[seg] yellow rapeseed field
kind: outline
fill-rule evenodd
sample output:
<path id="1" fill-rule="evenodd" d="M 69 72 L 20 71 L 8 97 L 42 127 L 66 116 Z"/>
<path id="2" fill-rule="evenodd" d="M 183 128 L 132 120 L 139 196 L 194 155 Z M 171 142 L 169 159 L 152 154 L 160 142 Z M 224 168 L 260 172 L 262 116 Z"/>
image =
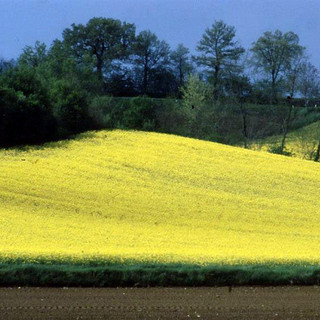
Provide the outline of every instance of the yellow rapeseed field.
<path id="1" fill-rule="evenodd" d="M 300 262 L 320 263 L 320 211 L 319 207 L 320 167 L 318 163 L 171 135 L 153 133 L 115 130 L 88 133 L 73 141 L 48 144 L 41 148 L 30 148 L 26 151 L 16 150 L 0 150 L 0 258 L 49 259 L 70 259 L 74 261 L 84 261 L 90 259 L 121 261 L 131 260 L 144 262 L 153 261 L 164 263 L 171 262 L 209 263 Z"/>

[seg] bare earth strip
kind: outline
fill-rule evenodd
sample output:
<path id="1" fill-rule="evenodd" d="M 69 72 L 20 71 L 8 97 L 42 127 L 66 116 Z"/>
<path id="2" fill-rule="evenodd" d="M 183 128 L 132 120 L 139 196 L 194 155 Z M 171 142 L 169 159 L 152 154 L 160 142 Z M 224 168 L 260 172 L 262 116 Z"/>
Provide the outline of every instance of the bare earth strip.
<path id="1" fill-rule="evenodd" d="M 232 288 L 231 293 L 229 287 L 210 288 L 88 288 L 0 288 L 0 320 L 13 320 L 24 319 L 28 320 L 59 319 L 156 319 L 309 319 L 320 319 L 320 287 L 313 287 L 244 287 Z"/>

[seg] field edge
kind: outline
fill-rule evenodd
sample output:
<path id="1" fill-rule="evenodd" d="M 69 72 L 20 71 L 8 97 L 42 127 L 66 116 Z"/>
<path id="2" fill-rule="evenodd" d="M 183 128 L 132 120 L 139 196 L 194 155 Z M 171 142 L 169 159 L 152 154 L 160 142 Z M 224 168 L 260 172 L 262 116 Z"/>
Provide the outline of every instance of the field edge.
<path id="1" fill-rule="evenodd" d="M 320 285 L 320 265 L 282 264 L 271 265 L 267 264 L 237 265 L 210 265 L 204 266 L 180 264 L 137 264 L 125 265 L 117 264 L 95 265 L 52 264 L 24 263 L 7 263 L 0 263 L 0 286 L 4 287 L 11 286 L 59 287 L 139 287 L 158 286 L 162 287 L 171 286 L 236 286 L 261 285 L 266 286 L 289 285 Z"/>

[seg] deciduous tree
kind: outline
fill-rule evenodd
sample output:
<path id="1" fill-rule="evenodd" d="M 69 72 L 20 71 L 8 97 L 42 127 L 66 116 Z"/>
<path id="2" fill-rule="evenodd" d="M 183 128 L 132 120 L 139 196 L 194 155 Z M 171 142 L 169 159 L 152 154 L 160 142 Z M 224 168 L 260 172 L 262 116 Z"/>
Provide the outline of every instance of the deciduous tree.
<path id="1" fill-rule="evenodd" d="M 218 98 L 222 90 L 222 80 L 225 74 L 232 70 L 234 71 L 240 68 L 238 61 L 241 56 L 245 51 L 238 43 L 235 39 L 235 27 L 226 25 L 223 21 L 216 21 L 211 28 L 206 29 L 204 34 L 197 47 L 197 49 L 201 54 L 194 58 L 198 65 L 204 67 L 208 71 L 213 84 L 213 93 L 215 98 Z"/>
<path id="2" fill-rule="evenodd" d="M 173 71 L 177 79 L 177 84 L 178 88 L 182 87 L 185 81 L 187 76 L 192 72 L 192 65 L 190 61 L 189 54 L 189 49 L 183 46 L 183 44 L 179 44 L 176 49 L 176 50 L 172 51 L 170 56 L 173 69 Z"/>
<path id="3" fill-rule="evenodd" d="M 304 48 L 299 43 L 299 36 L 292 32 L 283 33 L 279 30 L 277 30 L 273 33 L 267 30 L 256 42 L 254 42 L 251 50 L 252 54 L 252 64 L 258 69 L 263 71 L 268 77 L 271 83 L 272 95 L 272 101 L 274 104 L 277 100 L 277 86 L 280 79 L 291 66 L 294 59 L 303 54 Z"/>
<path id="4" fill-rule="evenodd" d="M 63 39 L 77 58 L 79 63 L 83 63 L 86 57 L 89 58 L 93 58 L 97 74 L 99 79 L 103 80 L 103 73 L 105 72 L 115 59 L 122 59 L 128 56 L 135 36 L 135 25 L 109 18 L 92 18 L 86 25 L 78 24 L 79 25 L 72 24 L 72 28 L 68 28 L 63 31 Z"/>
<path id="5" fill-rule="evenodd" d="M 306 104 L 308 104 L 308 100 L 312 98 L 314 98 L 318 96 L 320 92 L 320 77 L 319 70 L 311 63 L 306 61 L 301 64 L 299 72 L 298 85 L 299 90 L 306 101 Z"/>
<path id="6" fill-rule="evenodd" d="M 135 56 L 134 61 L 138 85 L 142 94 L 147 94 L 149 90 L 150 79 L 151 75 L 155 72 L 157 68 L 164 68 L 169 62 L 169 58 L 170 48 L 168 44 L 164 41 L 160 41 L 156 35 L 150 31 L 146 30 L 139 33 L 136 39 L 134 47 L 134 52 Z"/>
<path id="7" fill-rule="evenodd" d="M 298 90 L 299 83 L 299 79 L 301 74 L 302 68 L 303 63 L 306 61 L 306 57 L 303 56 L 303 55 L 299 55 L 294 58 L 293 59 L 290 65 L 286 71 L 285 78 L 285 85 L 288 92 L 292 98 L 295 97 L 296 93 Z"/>
<path id="8" fill-rule="evenodd" d="M 26 46 L 23 50 L 23 52 L 20 56 L 18 60 L 18 63 L 22 65 L 34 68 L 38 67 L 38 66 L 46 60 L 47 56 L 47 46 L 39 41 L 36 41 L 34 47 L 30 46 Z"/>

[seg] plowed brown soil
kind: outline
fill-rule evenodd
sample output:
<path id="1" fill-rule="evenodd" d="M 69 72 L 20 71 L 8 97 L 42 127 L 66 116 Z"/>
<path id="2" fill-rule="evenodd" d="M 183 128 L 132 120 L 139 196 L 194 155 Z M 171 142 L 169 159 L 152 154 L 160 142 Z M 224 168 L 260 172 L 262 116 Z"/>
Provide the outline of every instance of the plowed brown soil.
<path id="1" fill-rule="evenodd" d="M 59 319 L 86 319 L 90 320 L 103 319 L 228 319 L 320 319 L 320 287 L 244 287 L 232 288 L 231 292 L 229 287 L 210 288 L 102 288 L 0 288 L 0 320 L 13 320 L 24 319 L 28 320 Z"/>

